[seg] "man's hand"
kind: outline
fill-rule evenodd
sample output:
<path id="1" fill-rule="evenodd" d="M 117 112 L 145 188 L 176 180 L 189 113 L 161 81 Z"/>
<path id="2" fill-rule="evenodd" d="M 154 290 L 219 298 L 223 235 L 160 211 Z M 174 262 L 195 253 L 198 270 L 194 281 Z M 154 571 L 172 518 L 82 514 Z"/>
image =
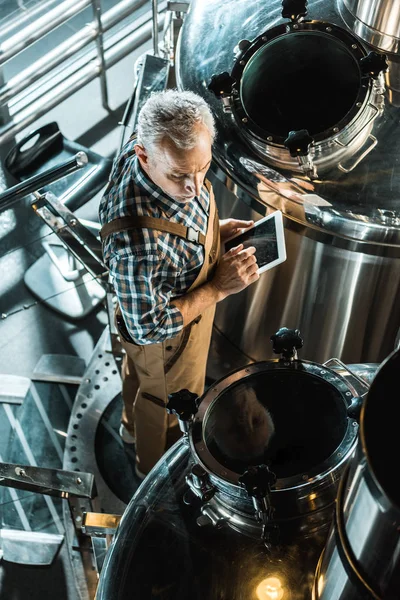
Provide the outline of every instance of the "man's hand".
<path id="1" fill-rule="evenodd" d="M 254 221 L 252 220 L 247 221 L 234 219 L 227 219 L 223 220 L 220 220 L 220 236 L 222 244 L 235 235 L 240 233 L 245 230 L 249 229 L 254 225 Z"/>
<path id="2" fill-rule="evenodd" d="M 255 256 L 256 248 L 253 246 L 244 249 L 243 243 L 227 251 L 221 258 L 214 276 L 210 283 L 217 291 L 219 295 L 219 301 L 232 294 L 240 292 L 252 283 L 259 279 L 259 274 L 257 273 L 258 267 Z"/>
<path id="3" fill-rule="evenodd" d="M 171 302 L 182 314 L 184 326 L 192 321 L 205 310 L 211 306 L 222 300 L 231 294 L 237 293 L 244 289 L 249 285 L 259 279 L 258 266 L 254 254 L 256 250 L 255 247 L 249 247 L 245 249 L 241 243 L 227 252 L 221 257 L 213 279 L 183 296 L 175 299 Z"/>

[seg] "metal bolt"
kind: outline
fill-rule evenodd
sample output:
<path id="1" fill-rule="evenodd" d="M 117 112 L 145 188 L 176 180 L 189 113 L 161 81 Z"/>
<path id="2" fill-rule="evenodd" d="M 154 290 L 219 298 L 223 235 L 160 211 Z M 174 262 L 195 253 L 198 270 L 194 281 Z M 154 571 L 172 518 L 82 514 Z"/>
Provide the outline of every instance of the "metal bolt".
<path id="1" fill-rule="evenodd" d="M 302 477 L 303 480 L 308 480 L 308 475 L 306 474 L 305 473 Z"/>
<path id="2" fill-rule="evenodd" d="M 297 29 L 296 30 L 300 27 L 296 24 L 294 24 L 293 27 L 293 29 Z"/>
<path id="3" fill-rule="evenodd" d="M 81 522 L 82 518 L 80 515 L 77 515 L 75 519 L 77 523 L 78 522 Z"/>
<path id="4" fill-rule="evenodd" d="M 351 396 L 352 395 L 350 391 L 347 391 L 346 394 L 346 396 Z"/>
<path id="5" fill-rule="evenodd" d="M 272 136 L 268 136 L 267 139 L 267 141 L 271 142 L 272 140 L 273 142 L 273 137 Z"/>
<path id="6" fill-rule="evenodd" d="M 248 121 L 248 120 L 245 116 L 243 119 L 242 117 L 242 122 L 245 123 L 249 122 Z"/>
<path id="7" fill-rule="evenodd" d="M 264 42 L 268 40 L 267 36 L 262 36 L 261 40 L 262 38 L 262 42 L 263 40 Z"/>
<path id="8" fill-rule="evenodd" d="M 206 515 L 200 515 L 196 520 L 197 525 L 200 527 L 201 527 L 213 524 L 212 523 L 211 519 Z"/>
<path id="9" fill-rule="evenodd" d="M 358 48 L 357 44 L 352 44 L 351 48 L 352 46 L 352 49 L 357 49 Z"/>
<path id="10" fill-rule="evenodd" d="M 326 374 L 326 372 L 327 371 L 323 370 L 322 369 L 321 374 L 325 375 L 323 374 Z"/>
<path id="11" fill-rule="evenodd" d="M 338 458 L 342 457 L 342 453 L 338 452 L 337 456 Z"/>
<path id="12" fill-rule="evenodd" d="M 77 219 L 72 218 L 71 220 L 70 218 L 69 225 L 72 227 L 76 226 L 77 222 Z"/>
<path id="13" fill-rule="evenodd" d="M 356 105 L 357 107 L 361 107 L 362 105 L 362 103 L 361 102 L 357 102 Z"/>
<path id="14" fill-rule="evenodd" d="M 339 128 L 338 127 L 334 127 L 333 130 L 334 133 L 338 133 L 339 132 Z"/>
<path id="15" fill-rule="evenodd" d="M 221 470 L 221 474 L 224 476 L 228 475 L 227 474 L 227 471 L 223 470 L 222 472 Z"/>
<path id="16" fill-rule="evenodd" d="M 243 66 L 247 63 L 243 60 L 240 60 L 239 63 L 242 67 Z"/>
<path id="17" fill-rule="evenodd" d="M 6 313 L 2 313 L 1 315 L 1 319 L 3 320 L 7 318 L 7 314 Z"/>
<path id="18" fill-rule="evenodd" d="M 326 27 L 326 31 L 329 32 L 333 31 L 332 30 L 332 28 L 330 27 Z"/>
<path id="19" fill-rule="evenodd" d="M 86 383 L 90 383 L 91 380 L 88 378 L 86 378 L 85 381 Z"/>
<path id="20" fill-rule="evenodd" d="M 82 484 L 82 479 L 78 477 L 76 480 L 76 482 L 78 485 Z"/>

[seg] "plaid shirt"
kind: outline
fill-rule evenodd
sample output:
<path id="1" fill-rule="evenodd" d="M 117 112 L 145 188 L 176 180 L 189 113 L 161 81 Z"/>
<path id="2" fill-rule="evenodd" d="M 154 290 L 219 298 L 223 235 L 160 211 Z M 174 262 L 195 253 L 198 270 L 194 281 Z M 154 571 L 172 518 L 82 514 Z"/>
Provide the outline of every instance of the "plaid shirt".
<path id="1" fill-rule="evenodd" d="M 111 278 L 126 326 L 134 342 L 141 345 L 155 343 L 176 336 L 183 327 L 183 319 L 179 310 L 171 303 L 174 298 L 184 295 L 196 279 L 204 260 L 204 247 L 175 235 L 148 228 L 110 234 L 103 242 L 103 258 L 110 271 Z M 100 203 L 99 216 L 101 225 L 120 217 L 137 215 L 161 218 L 195 228 L 206 234 L 209 206 L 209 195 L 204 185 L 200 196 L 185 204 L 177 203 L 150 180 L 141 168 L 133 148 L 136 140 L 130 140 L 114 162 L 109 182 Z"/>

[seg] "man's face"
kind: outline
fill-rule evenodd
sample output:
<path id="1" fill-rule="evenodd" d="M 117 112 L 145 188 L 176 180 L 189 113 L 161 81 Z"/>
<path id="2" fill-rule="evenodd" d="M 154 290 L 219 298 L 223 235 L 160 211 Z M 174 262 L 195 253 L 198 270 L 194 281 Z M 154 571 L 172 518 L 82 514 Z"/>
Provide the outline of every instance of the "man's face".
<path id="1" fill-rule="evenodd" d="M 148 151 L 140 145 L 135 145 L 135 150 L 143 169 L 154 183 L 158 186 L 168 195 L 178 202 L 185 203 L 200 195 L 201 190 L 206 173 L 210 166 L 212 156 L 211 149 L 212 142 L 210 134 L 206 126 L 198 125 L 197 143 L 194 148 L 187 150 L 178 149 L 169 138 L 165 138 L 157 147 Z"/>

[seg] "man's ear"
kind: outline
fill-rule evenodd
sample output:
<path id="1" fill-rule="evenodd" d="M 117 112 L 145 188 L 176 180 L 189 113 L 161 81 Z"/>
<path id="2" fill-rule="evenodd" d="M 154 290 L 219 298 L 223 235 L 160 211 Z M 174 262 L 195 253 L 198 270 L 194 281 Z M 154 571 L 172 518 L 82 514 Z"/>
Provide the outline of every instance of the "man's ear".
<path id="1" fill-rule="evenodd" d="M 145 168 L 148 167 L 148 157 L 147 153 L 145 149 L 142 145 L 138 144 L 137 143 L 134 147 L 135 152 L 138 157 L 141 166 Z"/>

